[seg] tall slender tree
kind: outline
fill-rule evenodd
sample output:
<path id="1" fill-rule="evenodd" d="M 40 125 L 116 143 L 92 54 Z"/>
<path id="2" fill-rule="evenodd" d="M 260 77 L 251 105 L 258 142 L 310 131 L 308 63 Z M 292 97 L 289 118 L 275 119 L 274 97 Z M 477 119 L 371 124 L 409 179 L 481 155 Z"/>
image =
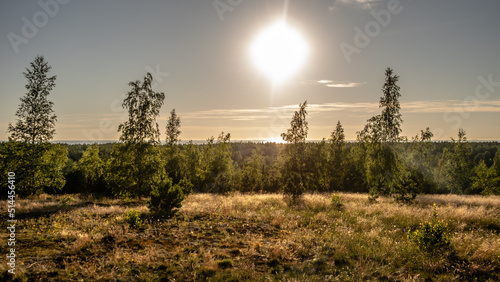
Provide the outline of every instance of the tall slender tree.
<path id="1" fill-rule="evenodd" d="M 153 76 L 148 72 L 142 83 L 139 80 L 128 83 L 133 88 L 129 92 L 122 105 L 124 108 L 128 110 L 128 121 L 125 122 L 119 125 L 118 131 L 123 132 L 120 137 L 120 141 L 131 143 L 140 143 L 144 142 L 151 143 L 159 143 L 160 133 L 156 118 L 159 114 L 160 109 L 164 102 L 165 94 L 162 92 L 157 92 L 153 91 L 152 86 Z"/>
<path id="2" fill-rule="evenodd" d="M 181 125 L 180 117 L 176 113 L 174 108 L 170 113 L 170 115 L 166 129 L 166 142 L 167 146 L 165 149 L 165 169 L 168 176 L 172 179 L 174 183 L 178 183 L 182 178 L 182 156 L 179 148 L 176 144 L 180 141 L 179 136 L 181 132 L 180 129 L 180 123 Z"/>
<path id="3" fill-rule="evenodd" d="M 391 187 L 392 181 L 396 178 L 398 159 L 389 143 L 404 140 L 400 137 L 401 129 L 401 125 L 403 121 L 400 112 L 400 105 L 399 101 L 400 93 L 400 87 L 396 84 L 399 80 L 399 76 L 395 75 L 390 67 L 385 70 L 385 82 L 382 88 L 383 95 L 380 99 L 379 106 L 382 110 L 381 114 L 370 118 L 362 131 L 358 133 L 358 141 L 366 143 L 365 147 L 366 151 L 365 163 L 366 169 L 366 183 L 370 190 L 371 199 L 376 199 L 380 194 L 387 195 L 391 193 Z"/>
<path id="4" fill-rule="evenodd" d="M 382 135 L 382 141 L 392 142 L 401 140 L 400 133 L 402 132 L 401 125 L 403 122 L 400 112 L 400 108 L 399 97 L 401 96 L 400 91 L 400 87 L 396 84 L 399 80 L 399 76 L 393 74 L 393 70 L 391 68 L 387 68 L 385 72 L 385 82 L 382 89 L 384 95 L 380 98 L 380 107 L 383 108 L 380 118 L 381 125 L 383 134 Z"/>
<path id="5" fill-rule="evenodd" d="M 305 159 L 306 154 L 305 150 L 306 148 L 305 143 L 308 132 L 308 123 L 306 120 L 307 113 L 306 109 L 307 105 L 307 100 L 303 104 L 299 104 L 299 110 L 295 112 L 290 123 L 290 127 L 286 133 L 282 133 L 281 136 L 283 140 L 289 143 L 285 148 L 284 153 L 284 161 L 282 169 L 282 174 L 284 189 L 284 193 L 286 197 L 290 196 L 291 203 L 297 202 L 307 188 L 308 182 L 308 176 Z"/>
<path id="6" fill-rule="evenodd" d="M 7 151 L 5 160 L 11 169 L 16 171 L 18 184 L 21 188 L 18 192 L 23 195 L 59 190 L 64 186 L 65 180 L 62 174 L 62 168 L 67 159 L 67 149 L 61 146 L 48 143 L 53 137 L 55 133 L 55 123 L 57 119 L 53 109 L 53 102 L 49 100 L 48 96 L 55 86 L 56 76 L 49 76 L 48 74 L 51 68 L 42 56 L 37 56 L 23 74 L 29 82 L 25 86 L 28 91 L 25 96 L 20 99 L 21 103 L 16 113 L 17 119 L 15 123 L 8 126 L 9 140 L 5 147 Z"/>
<path id="7" fill-rule="evenodd" d="M 138 80 L 129 84 L 132 88 L 128 93 L 122 105 L 128 112 L 128 120 L 118 126 L 118 130 L 121 134 L 120 139 L 123 143 L 115 146 L 113 151 L 114 155 L 110 161 L 108 172 L 106 176 L 107 180 L 112 186 L 113 193 L 124 198 L 133 197 L 146 196 L 150 194 L 152 188 L 156 186 L 166 178 L 165 174 L 161 165 L 161 157 L 160 150 L 157 145 L 160 141 L 160 131 L 156 119 L 159 114 L 160 109 L 164 102 L 165 94 L 161 92 L 155 92 L 152 88 L 152 84 L 153 78 L 151 74 L 147 73 L 142 83 Z"/>
<path id="8" fill-rule="evenodd" d="M 31 69 L 27 69 L 23 73 L 28 81 L 25 87 L 28 91 L 24 97 L 20 98 L 21 103 L 16 113 L 18 119 L 14 125 L 9 123 L 8 130 L 11 134 L 9 139 L 15 141 L 19 141 L 31 144 L 39 144 L 51 140 L 55 132 L 55 123 L 57 119 L 52 108 L 54 103 L 48 99 L 48 96 L 55 86 L 56 76 L 47 76 L 51 68 L 45 60 L 43 56 L 37 56 L 34 61 L 30 63 Z"/>
<path id="9" fill-rule="evenodd" d="M 281 136 L 284 141 L 295 144 L 301 142 L 305 142 L 308 132 L 308 123 L 306 120 L 307 110 L 306 112 L 307 102 L 306 100 L 304 103 L 299 105 L 299 111 L 295 112 L 290 125 L 290 129 L 288 129 L 286 133 L 282 133 Z"/>
<path id="10" fill-rule="evenodd" d="M 176 114 L 175 108 L 170 112 L 170 116 L 166 128 L 166 137 L 167 135 L 166 141 L 169 146 L 173 145 L 180 141 L 179 137 L 181 133 L 180 127 L 181 125 L 180 117 Z"/>
<path id="11" fill-rule="evenodd" d="M 344 130 L 340 121 L 339 120 L 335 128 L 332 132 L 329 141 L 331 145 L 331 154 L 329 162 L 329 167 L 331 175 L 330 190 L 340 190 L 344 187 L 342 181 L 344 177 L 345 171 L 345 163 L 344 159 L 345 151 L 345 137 Z"/>

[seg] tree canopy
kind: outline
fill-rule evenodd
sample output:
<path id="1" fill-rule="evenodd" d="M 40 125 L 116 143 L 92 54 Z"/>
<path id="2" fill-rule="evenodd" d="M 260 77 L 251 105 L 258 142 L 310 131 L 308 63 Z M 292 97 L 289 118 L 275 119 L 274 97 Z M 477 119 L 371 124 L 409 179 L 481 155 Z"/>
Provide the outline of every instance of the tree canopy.
<path id="1" fill-rule="evenodd" d="M 23 73 L 28 82 L 25 86 L 28 91 L 24 97 L 20 98 L 21 104 L 16 112 L 17 122 L 13 125 L 9 123 L 8 130 L 11 134 L 9 140 L 25 142 L 32 144 L 39 144 L 51 140 L 55 133 L 55 123 L 57 119 L 52 108 L 54 103 L 48 99 L 48 96 L 55 86 L 56 76 L 47 76 L 51 68 L 45 60 L 43 56 L 37 56 L 34 61 L 30 63 L 31 69 L 27 69 Z"/>

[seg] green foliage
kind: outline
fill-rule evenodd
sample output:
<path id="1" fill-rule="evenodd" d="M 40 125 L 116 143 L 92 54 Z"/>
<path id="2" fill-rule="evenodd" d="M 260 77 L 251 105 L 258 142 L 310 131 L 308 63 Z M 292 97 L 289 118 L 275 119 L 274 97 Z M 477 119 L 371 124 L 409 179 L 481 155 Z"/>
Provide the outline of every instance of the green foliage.
<path id="1" fill-rule="evenodd" d="M 44 192 L 53 193 L 61 190 L 65 183 L 65 179 L 63 174 L 63 170 L 67 162 L 67 148 L 59 144 L 41 143 L 43 144 L 32 144 L 21 142 L 15 142 L 11 141 L 4 144 L 0 150 L 1 166 L 3 175 L 7 175 L 9 171 L 16 172 L 16 194 L 22 196 L 26 196 L 43 193 Z M 2 188 L 6 188 L 6 182 L 1 184 Z"/>
<path id="2" fill-rule="evenodd" d="M 474 168 L 474 174 L 471 179 L 472 181 L 471 192 L 476 193 L 480 193 L 484 195 L 500 195 L 500 177 L 498 177 L 494 166 L 488 168 L 483 160 Z"/>
<path id="3" fill-rule="evenodd" d="M 202 154 L 202 174 L 201 176 L 203 189 L 205 192 L 218 193 L 227 193 L 233 190 L 234 187 L 233 182 L 234 170 L 232 158 L 230 138 L 231 137 L 229 133 L 225 134 L 222 131 L 217 140 L 217 144 L 214 144 L 214 137 L 209 138 L 204 146 Z"/>
<path id="4" fill-rule="evenodd" d="M 398 161 L 398 165 L 392 185 L 391 193 L 396 201 L 401 203 L 408 204 L 412 203 L 418 194 L 425 193 L 435 192 L 436 188 L 433 181 L 434 175 L 432 165 L 433 157 L 431 153 L 432 147 L 431 138 L 433 137 L 433 133 L 427 127 L 426 130 L 421 130 L 421 133 L 416 135 L 408 147 L 410 151 L 408 154 L 402 156 Z"/>
<path id="5" fill-rule="evenodd" d="M 306 189 L 310 191 L 327 192 L 335 185 L 332 183 L 336 172 L 338 172 L 340 167 L 335 167 L 332 162 L 332 154 L 330 145 L 324 140 L 315 144 L 306 144 L 305 155 L 305 175 L 315 176 L 313 177 L 308 177 L 307 180 Z"/>
<path id="6" fill-rule="evenodd" d="M 281 266 L 282 264 L 279 259 L 275 258 L 273 258 L 267 262 L 267 266 L 271 269 L 269 270 L 271 274 L 279 274 L 281 271 Z"/>
<path id="7" fill-rule="evenodd" d="M 306 147 L 305 141 L 308 133 L 308 123 L 306 120 L 307 110 L 306 112 L 307 102 L 306 100 L 304 103 L 299 105 L 299 111 L 296 111 L 290 123 L 290 129 L 288 129 L 286 133 L 282 133 L 281 137 L 288 143 L 283 151 L 283 160 L 284 160 L 281 174 L 283 178 L 284 190 L 285 197 L 290 197 L 292 203 L 298 201 L 306 190 L 306 186 L 308 182 L 308 173 L 306 169 L 306 151 L 305 153 Z"/>
<path id="8" fill-rule="evenodd" d="M 402 166 L 394 179 L 392 186 L 392 195 L 396 201 L 405 204 L 409 204 L 413 202 L 417 195 L 421 192 L 423 184 L 424 178 L 422 174 L 418 171 L 412 168 L 405 165 L 400 165 Z"/>
<path id="9" fill-rule="evenodd" d="M 493 159 L 493 163 L 492 168 L 493 166 L 494 170 L 499 177 L 500 175 L 500 146 L 497 150 L 495 155 Z"/>
<path id="10" fill-rule="evenodd" d="M 438 252 L 444 249 L 449 249 L 451 242 L 448 225 L 442 220 L 438 220 L 438 214 L 436 205 L 434 205 L 433 217 L 431 221 L 426 221 L 420 224 L 419 228 L 415 232 L 408 231 L 408 239 L 412 242 L 416 244 L 418 248 L 424 251 L 431 252 Z"/>
<path id="11" fill-rule="evenodd" d="M 339 210 L 343 208 L 344 207 L 344 203 L 342 199 L 339 194 L 332 194 L 331 199 L 331 203 L 333 208 L 337 210 Z"/>
<path id="12" fill-rule="evenodd" d="M 192 184 L 187 180 L 182 181 L 177 184 L 173 185 L 172 180 L 167 178 L 159 185 L 155 186 L 151 192 L 151 198 L 149 204 L 149 208 L 152 213 L 168 217 L 174 214 L 176 209 L 182 207 L 182 202 L 185 198 L 185 193 L 183 192 L 189 193 L 192 188 Z"/>
<path id="13" fill-rule="evenodd" d="M 217 261 L 217 264 L 218 268 L 223 269 L 232 268 L 234 264 L 232 260 L 228 259 L 225 259 Z"/>
<path id="14" fill-rule="evenodd" d="M 389 144 L 378 142 L 376 143 L 368 143 L 367 145 L 365 165 L 366 173 L 366 182 L 369 189 L 370 196 L 375 199 L 382 195 L 386 196 L 390 195 L 393 182 L 397 172 L 397 157 Z"/>
<path id="15" fill-rule="evenodd" d="M 202 161 L 199 145 L 194 145 L 191 140 L 187 145 L 184 145 L 184 149 L 179 153 L 181 154 L 179 158 L 183 161 L 178 164 L 181 166 L 182 176 L 198 187 L 202 186 L 202 178 L 203 174 Z"/>
<path id="16" fill-rule="evenodd" d="M 67 148 L 60 144 L 52 144 L 48 143 L 44 145 L 42 159 L 40 166 L 37 168 L 35 176 L 37 180 L 36 183 L 42 187 L 44 192 L 52 193 L 60 191 L 63 188 L 66 181 L 63 174 L 63 170 L 68 160 L 67 155 Z"/>
<path id="17" fill-rule="evenodd" d="M 444 150 L 439 165 L 438 179 L 440 179 L 442 189 L 444 192 L 448 192 L 456 194 L 463 194 L 471 184 L 472 170 L 471 154 L 472 152 L 470 144 L 467 142 L 466 133 L 461 127 L 458 133 L 458 140 L 452 139 L 454 144 L 453 151 Z"/>
<path id="18" fill-rule="evenodd" d="M 281 176 L 283 164 L 283 160 L 282 156 L 278 155 L 278 157 L 269 165 L 265 175 L 264 191 L 274 193 L 282 192 L 283 187 L 282 185 L 282 181 L 283 177 Z"/>
<path id="19" fill-rule="evenodd" d="M 160 148 L 155 144 L 159 143 L 160 133 L 156 120 L 166 94 L 153 91 L 151 86 L 153 78 L 151 74 L 147 73 L 142 83 L 138 80 L 128 84 L 133 88 L 128 93 L 122 105 L 128 112 L 128 121 L 120 124 L 118 130 L 122 133 L 119 140 L 125 143 L 115 145 L 113 149 L 113 155 L 107 166 L 106 180 L 111 187 L 114 194 L 123 198 L 146 196 L 150 194 L 153 186 L 158 183 L 165 177 L 161 159 Z"/>
<path id="20" fill-rule="evenodd" d="M 184 195 L 184 196 L 188 197 L 187 196 L 193 193 L 193 189 L 194 185 L 187 179 L 181 179 L 178 183 L 177 185 L 180 186 Z"/>
<path id="21" fill-rule="evenodd" d="M 141 214 L 140 211 L 132 209 L 128 211 L 125 217 L 126 221 L 130 226 L 132 228 L 140 228 L 143 222 L 141 218 Z"/>
<path id="22" fill-rule="evenodd" d="M 180 149 L 177 144 L 180 141 L 179 136 L 181 132 L 180 129 L 180 117 L 178 117 L 174 108 L 171 112 L 166 129 L 166 136 L 167 134 L 166 142 L 167 144 L 165 152 L 165 169 L 167 176 L 171 178 L 175 183 L 179 182 L 183 177 L 182 164 L 184 161 Z"/>
<path id="23" fill-rule="evenodd" d="M 43 192 L 54 192 L 60 190 L 64 185 L 65 181 L 61 171 L 67 159 L 67 150 L 60 145 L 54 145 L 47 143 L 55 133 L 55 124 L 57 117 L 53 113 L 53 102 L 48 100 L 48 96 L 55 86 L 56 76 L 47 76 L 51 68 L 42 56 L 37 56 L 34 61 L 30 63 L 31 69 L 27 69 L 23 73 L 28 81 L 26 85 L 27 92 L 25 96 L 21 98 L 21 104 L 16 112 L 17 120 L 14 125 L 9 124 L 8 129 L 10 142 L 3 146 L 0 155 L 3 165 L 3 169 L 15 172 L 18 185 L 17 193 L 22 196 L 35 194 Z"/>
<path id="24" fill-rule="evenodd" d="M 179 136 L 181 132 L 180 129 L 180 123 L 181 125 L 180 117 L 178 117 L 175 111 L 175 109 L 173 109 L 170 114 L 172 115 L 169 118 L 168 123 L 166 127 L 166 139 L 167 145 L 171 146 L 176 144 L 180 141 Z"/>
<path id="25" fill-rule="evenodd" d="M 343 163 L 344 169 L 342 184 L 343 191 L 348 191 L 368 193 L 368 189 L 366 179 L 365 160 L 366 162 L 366 144 L 361 143 L 357 143 L 356 145 L 351 147 L 346 150 L 346 156 Z"/>
<path id="26" fill-rule="evenodd" d="M 163 161 L 166 173 L 168 177 L 170 177 L 173 181 L 175 183 L 179 182 L 183 177 L 183 173 L 182 164 L 184 161 L 183 156 L 181 153 L 179 146 L 175 145 L 168 145 L 162 150 L 163 156 Z"/>
<path id="27" fill-rule="evenodd" d="M 114 195 L 124 198 L 147 196 L 151 193 L 151 189 L 164 177 L 164 172 L 162 166 L 161 154 L 158 146 L 148 143 L 138 143 L 136 144 L 128 143 L 116 144 L 113 149 L 113 154 L 107 165 L 106 181 L 111 188 Z"/>
<path id="28" fill-rule="evenodd" d="M 242 177 L 240 187 L 240 192 L 260 192 L 264 189 L 265 175 L 265 160 L 262 152 L 259 146 L 253 151 L 253 153 L 244 164 L 241 170 L 241 175 Z"/>
<path id="29" fill-rule="evenodd" d="M 283 139 L 285 141 L 293 144 L 305 141 L 307 137 L 308 131 L 308 123 L 306 120 L 307 110 L 306 112 L 307 102 L 306 100 L 303 104 L 299 104 L 299 111 L 295 112 L 290 125 L 290 129 L 288 129 L 286 133 L 282 133 L 281 136 Z"/>
<path id="30" fill-rule="evenodd" d="M 380 120 L 382 131 L 382 141 L 392 142 L 401 140 L 400 136 L 399 136 L 402 131 L 401 128 L 401 124 L 403 121 L 401 117 L 400 110 L 400 104 L 398 99 L 401 96 L 400 91 L 400 87 L 396 84 L 399 80 L 399 76 L 393 75 L 393 71 L 391 68 L 387 68 L 385 72 L 386 79 L 382 89 L 384 96 L 380 98 L 380 107 L 383 108 L 382 112 L 380 116 Z"/>
<path id="31" fill-rule="evenodd" d="M 152 90 L 152 84 L 153 78 L 151 74 L 147 73 L 142 83 L 138 80 L 128 84 L 133 88 L 128 93 L 122 105 L 124 109 L 128 110 L 128 121 L 125 122 L 119 125 L 118 131 L 123 132 L 120 137 L 120 141 L 131 143 L 141 143 L 145 142 L 150 143 L 159 143 L 160 133 L 156 118 L 164 101 L 165 94 L 161 92 L 156 92 Z"/>
<path id="32" fill-rule="evenodd" d="M 400 93 L 400 87 L 396 84 L 399 80 L 399 76 L 393 74 L 392 68 L 387 68 L 385 74 L 386 78 L 382 89 L 383 93 L 379 104 L 382 109 L 382 113 L 369 119 L 363 130 L 357 133 L 358 142 L 366 143 L 365 148 L 366 157 L 365 162 L 366 176 L 366 183 L 369 189 L 370 199 L 375 200 L 380 195 L 390 195 L 392 184 L 397 175 L 397 168 L 398 160 L 397 156 L 392 148 L 393 143 L 404 139 L 400 137 L 402 120 L 400 112 L 400 105 L 399 101 Z"/>
<path id="33" fill-rule="evenodd" d="M 345 148 L 346 146 L 344 130 L 339 120 L 334 131 L 332 131 L 329 141 L 331 146 L 330 145 L 330 150 L 329 159 L 326 163 L 330 174 L 329 185 L 331 190 L 339 190 L 344 189 L 346 184 L 344 180 L 345 180 L 347 171 L 346 166 L 347 161 L 346 158 L 346 152 Z"/>
<path id="34" fill-rule="evenodd" d="M 25 87 L 28 91 L 26 95 L 20 99 L 21 103 L 16 113 L 17 119 L 15 125 L 9 124 L 8 130 L 11 134 L 8 140 L 24 142 L 31 144 L 40 144 L 48 141 L 52 139 L 55 132 L 55 124 L 57 117 L 53 113 L 53 102 L 48 100 L 48 96 L 55 86 L 56 76 L 48 77 L 47 75 L 51 68 L 45 60 L 43 56 L 37 56 L 34 61 L 30 63 L 31 69 L 27 69 L 23 73 L 28 81 Z"/>
<path id="35" fill-rule="evenodd" d="M 78 166 L 82 173 L 83 178 L 87 187 L 92 187 L 96 185 L 98 181 L 103 179 L 104 174 L 104 163 L 99 156 L 99 148 L 97 144 L 93 144 L 92 146 L 87 147 L 78 163 Z"/>
<path id="36" fill-rule="evenodd" d="M 70 196 L 67 196 L 63 197 L 59 199 L 59 203 L 62 205 L 65 205 L 69 203 L 74 201 L 74 199 Z"/>
<path id="37" fill-rule="evenodd" d="M 292 170 L 287 167 L 285 169 L 287 173 L 283 173 L 284 182 L 284 186 L 283 191 L 286 198 L 288 198 L 290 203 L 293 204 L 300 202 L 302 196 L 306 189 L 304 182 L 305 182 L 301 174 Z"/>
<path id="38" fill-rule="evenodd" d="M 437 162 L 437 158 L 432 154 L 433 146 L 430 139 L 433 137 L 433 133 L 427 127 L 425 131 L 421 130 L 421 133 L 416 135 L 409 147 L 410 152 L 408 154 L 406 165 L 410 167 L 412 170 L 417 172 L 420 186 L 418 192 L 427 193 L 431 193 L 436 192 L 437 188 L 434 181 L 435 175 L 435 163 Z"/>

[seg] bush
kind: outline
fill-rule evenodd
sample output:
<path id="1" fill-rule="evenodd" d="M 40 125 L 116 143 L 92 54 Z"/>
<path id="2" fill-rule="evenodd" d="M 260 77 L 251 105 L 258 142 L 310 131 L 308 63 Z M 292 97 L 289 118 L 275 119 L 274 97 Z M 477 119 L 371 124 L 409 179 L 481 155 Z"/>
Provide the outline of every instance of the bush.
<path id="1" fill-rule="evenodd" d="M 395 175 L 394 180 L 392 184 L 392 194 L 396 202 L 404 204 L 409 204 L 413 203 L 417 195 L 421 192 L 424 185 L 424 175 L 419 171 L 409 167 L 403 165 L 403 168 Z"/>
<path id="2" fill-rule="evenodd" d="M 74 199 L 70 196 L 66 196 L 61 198 L 60 198 L 59 202 L 61 205 L 65 205 L 69 203 L 74 201 Z"/>
<path id="3" fill-rule="evenodd" d="M 438 215 L 436 206 L 434 203 L 434 208 L 433 217 L 432 221 L 426 221 L 420 224 L 419 228 L 416 231 L 412 232 L 409 229 L 408 235 L 408 239 L 417 245 L 419 249 L 430 252 L 433 252 L 449 248 L 450 244 L 451 244 L 448 226 L 443 220 L 437 220 Z"/>
<path id="4" fill-rule="evenodd" d="M 176 213 L 174 209 L 182 207 L 182 202 L 185 198 L 185 194 L 191 193 L 193 185 L 187 180 L 182 180 L 177 184 L 173 185 L 172 180 L 168 179 L 156 187 L 154 187 L 151 193 L 151 198 L 149 204 L 149 208 L 151 212 L 156 214 L 160 214 L 164 216 L 170 216 Z"/>
<path id="5" fill-rule="evenodd" d="M 339 210 L 343 208 L 344 204 L 339 194 L 333 194 L 331 198 L 331 203 L 334 209 L 335 209 Z"/>
<path id="6" fill-rule="evenodd" d="M 217 264 L 220 269 L 225 269 L 234 267 L 233 266 L 233 261 L 229 259 L 223 259 L 225 260 L 221 260 L 217 262 Z"/>
<path id="7" fill-rule="evenodd" d="M 141 215 L 140 211 L 135 210 L 131 209 L 132 210 L 129 210 L 126 216 L 126 220 L 130 226 L 130 227 L 135 228 L 140 228 L 143 222 L 140 217 Z"/>

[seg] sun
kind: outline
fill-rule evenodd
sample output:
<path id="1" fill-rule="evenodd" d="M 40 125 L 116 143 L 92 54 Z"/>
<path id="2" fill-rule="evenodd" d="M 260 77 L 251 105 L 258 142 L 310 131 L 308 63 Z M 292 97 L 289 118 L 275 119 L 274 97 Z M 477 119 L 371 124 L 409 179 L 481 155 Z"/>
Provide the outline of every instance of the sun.
<path id="1" fill-rule="evenodd" d="M 281 82 L 299 70 L 304 63 L 308 52 L 308 48 L 306 43 L 300 33 L 288 26 L 282 20 L 272 25 L 260 33 L 255 40 L 251 47 L 251 56 L 253 61 L 257 67 L 259 69 L 271 78 L 274 83 Z"/>

